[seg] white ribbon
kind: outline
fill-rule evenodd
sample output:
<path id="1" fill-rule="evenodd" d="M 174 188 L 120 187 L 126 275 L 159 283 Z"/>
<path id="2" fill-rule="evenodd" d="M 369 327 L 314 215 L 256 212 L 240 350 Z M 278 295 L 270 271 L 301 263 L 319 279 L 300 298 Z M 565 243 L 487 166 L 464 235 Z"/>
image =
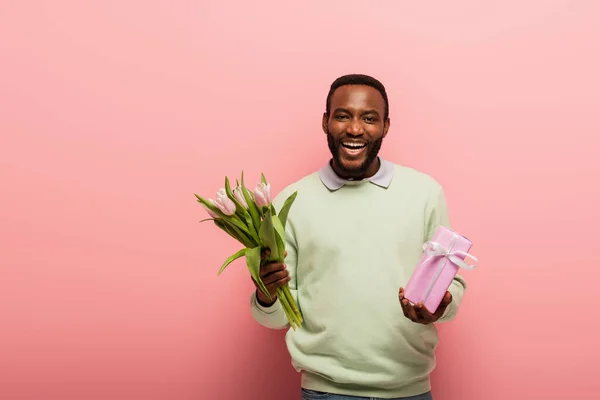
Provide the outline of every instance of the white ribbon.
<path id="1" fill-rule="evenodd" d="M 425 261 L 427 262 L 434 257 L 445 257 L 453 263 L 462 268 L 466 270 L 471 270 L 475 268 L 476 264 L 469 264 L 459 257 L 460 256 L 468 257 L 472 259 L 477 263 L 478 262 L 477 258 L 464 251 L 452 251 L 445 248 L 438 242 L 428 241 L 423 246 L 424 252 L 430 257 Z"/>
<path id="2" fill-rule="evenodd" d="M 479 261 L 475 257 L 464 251 L 453 251 L 452 249 L 456 241 L 459 237 L 457 233 L 453 233 L 453 237 L 451 241 L 448 250 L 438 242 L 430 241 L 426 242 L 423 246 L 423 250 L 429 257 L 423 262 L 428 263 L 433 257 L 443 257 L 461 268 L 468 270 L 475 268 L 476 264 L 469 264 L 459 257 L 460 256 L 468 257 L 472 259 L 477 263 Z M 446 263 L 445 259 L 444 262 L 441 262 L 433 278 L 423 296 L 421 300 L 423 303 L 427 300 L 434 286 L 442 272 Z"/>

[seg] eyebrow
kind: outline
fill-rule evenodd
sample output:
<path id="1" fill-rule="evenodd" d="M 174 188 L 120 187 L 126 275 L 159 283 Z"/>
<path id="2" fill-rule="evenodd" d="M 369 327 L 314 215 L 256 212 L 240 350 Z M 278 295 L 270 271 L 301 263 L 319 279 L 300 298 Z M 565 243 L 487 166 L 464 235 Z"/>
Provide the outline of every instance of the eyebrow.
<path id="1" fill-rule="evenodd" d="M 363 112 L 362 115 L 369 114 L 375 114 L 379 117 L 379 113 L 374 109 L 368 109 Z M 352 113 L 349 109 L 343 108 L 336 108 L 334 111 L 334 113 L 339 112 L 344 112 L 349 114 L 353 114 Z"/>

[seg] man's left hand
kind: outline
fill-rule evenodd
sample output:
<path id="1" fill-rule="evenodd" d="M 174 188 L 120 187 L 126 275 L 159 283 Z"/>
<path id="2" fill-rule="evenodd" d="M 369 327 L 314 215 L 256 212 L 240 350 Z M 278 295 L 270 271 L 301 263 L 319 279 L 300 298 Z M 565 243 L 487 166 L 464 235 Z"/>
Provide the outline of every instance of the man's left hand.
<path id="1" fill-rule="evenodd" d="M 426 325 L 437 321 L 444 313 L 446 309 L 452 301 L 452 297 L 451 293 L 447 291 L 436 311 L 432 313 L 420 302 L 413 306 L 404 296 L 404 288 L 400 288 L 399 293 L 399 300 L 405 316 L 414 322 Z"/>

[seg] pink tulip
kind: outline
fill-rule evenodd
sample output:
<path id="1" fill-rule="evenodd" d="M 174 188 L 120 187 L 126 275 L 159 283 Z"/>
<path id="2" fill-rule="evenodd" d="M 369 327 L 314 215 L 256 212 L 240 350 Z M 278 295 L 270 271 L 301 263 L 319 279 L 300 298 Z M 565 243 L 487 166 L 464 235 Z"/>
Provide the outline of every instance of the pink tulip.
<path id="1" fill-rule="evenodd" d="M 206 210 L 207 212 L 212 218 L 216 219 L 221 218 L 216 213 L 206 206 L 207 205 L 202 204 L 202 205 Z M 212 204 L 214 205 L 214 201 L 213 200 L 209 198 L 208 201 Z"/>
<path id="2" fill-rule="evenodd" d="M 246 209 L 248 209 L 248 205 L 244 197 L 241 187 L 240 188 L 239 186 L 234 189 L 233 190 L 233 194 L 237 201 Z"/>
<path id="3" fill-rule="evenodd" d="M 270 183 L 265 184 L 261 182 L 257 184 L 253 192 L 254 194 L 255 200 L 258 207 L 265 207 L 270 206 L 272 201 Z"/>
<path id="4" fill-rule="evenodd" d="M 230 199 L 228 197 L 224 188 L 221 188 L 217 193 L 217 197 L 215 201 L 214 200 L 214 205 L 224 214 L 229 216 L 234 214 L 236 210 L 236 206 L 234 202 Z"/>

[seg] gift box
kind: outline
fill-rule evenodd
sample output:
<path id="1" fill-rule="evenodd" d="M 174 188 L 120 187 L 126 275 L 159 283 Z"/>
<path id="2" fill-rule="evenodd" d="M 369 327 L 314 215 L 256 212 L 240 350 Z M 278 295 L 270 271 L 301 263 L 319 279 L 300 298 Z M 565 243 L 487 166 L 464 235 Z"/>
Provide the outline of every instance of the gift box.
<path id="1" fill-rule="evenodd" d="M 472 246 L 471 241 L 465 237 L 444 226 L 440 226 L 431 239 L 423 245 L 423 254 L 405 288 L 405 298 L 415 305 L 421 301 L 429 312 L 434 313 L 437 309 L 460 267 L 469 270 L 474 268 L 475 264 L 469 264 L 464 260 L 468 257 L 477 263 L 477 259 L 468 253 Z"/>

